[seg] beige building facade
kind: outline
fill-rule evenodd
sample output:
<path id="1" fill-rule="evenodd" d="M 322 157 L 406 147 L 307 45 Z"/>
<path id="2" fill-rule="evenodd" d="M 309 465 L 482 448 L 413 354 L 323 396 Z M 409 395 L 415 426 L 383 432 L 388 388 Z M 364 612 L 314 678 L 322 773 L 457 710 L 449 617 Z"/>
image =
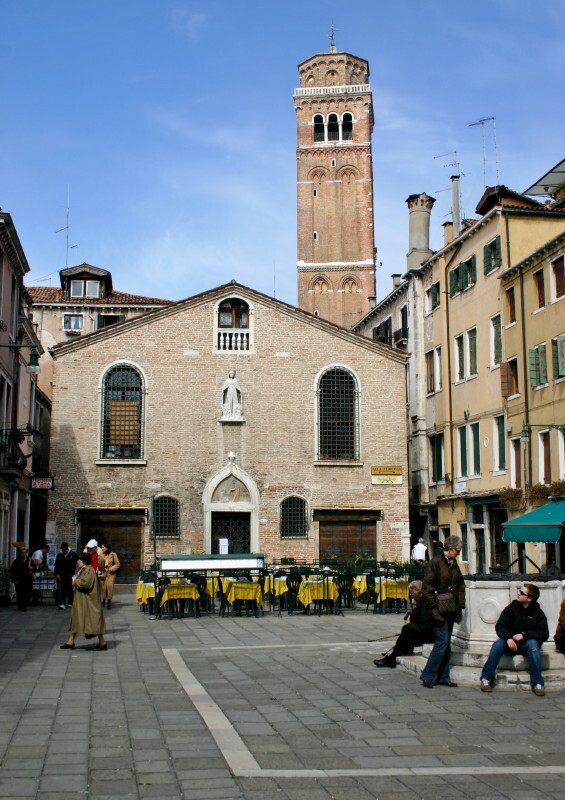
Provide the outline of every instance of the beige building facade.
<path id="1" fill-rule="evenodd" d="M 345 563 L 357 554 L 382 559 L 408 557 L 409 543 L 405 442 L 405 355 L 233 282 L 156 312 L 54 347 L 52 452 L 57 481 L 50 508 L 51 522 L 58 536 L 81 546 L 89 537 L 109 538 L 130 577 L 154 561 L 154 544 L 158 554 L 201 552 L 263 552 L 269 562 L 289 556 L 309 563 L 332 556 Z M 381 479 L 391 466 L 401 473 L 392 480 Z"/>

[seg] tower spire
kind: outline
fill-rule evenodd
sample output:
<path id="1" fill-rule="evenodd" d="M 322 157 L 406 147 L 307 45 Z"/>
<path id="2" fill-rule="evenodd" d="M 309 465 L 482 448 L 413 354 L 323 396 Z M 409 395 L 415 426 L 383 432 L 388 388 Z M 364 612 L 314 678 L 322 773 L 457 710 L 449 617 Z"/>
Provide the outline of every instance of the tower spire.
<path id="1" fill-rule="evenodd" d="M 334 27 L 333 21 L 332 21 L 329 38 L 330 42 L 330 53 L 335 53 L 337 52 L 334 35 L 335 35 L 336 30 Z"/>

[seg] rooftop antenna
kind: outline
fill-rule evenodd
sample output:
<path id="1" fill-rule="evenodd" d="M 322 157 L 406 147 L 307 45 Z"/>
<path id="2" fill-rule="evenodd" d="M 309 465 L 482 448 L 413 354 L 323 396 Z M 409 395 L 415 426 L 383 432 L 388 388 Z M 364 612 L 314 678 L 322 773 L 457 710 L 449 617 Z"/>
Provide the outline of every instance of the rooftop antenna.
<path id="1" fill-rule="evenodd" d="M 497 141 L 496 128 L 496 118 L 493 116 L 485 118 L 482 118 L 473 123 L 469 123 L 467 127 L 481 126 L 483 162 L 483 175 L 484 187 L 486 188 L 487 184 L 486 177 L 486 164 L 485 141 L 485 123 L 491 121 L 493 124 L 493 133 L 495 157 L 496 179 L 496 185 L 499 185 L 499 165 Z"/>
<path id="2" fill-rule="evenodd" d="M 330 30 L 330 34 L 328 37 L 330 40 L 330 53 L 335 53 L 337 52 L 334 35 L 337 29 L 335 29 L 332 19 L 331 29 Z"/>
<path id="3" fill-rule="evenodd" d="M 69 248 L 69 231 L 70 201 L 70 186 L 68 183 L 67 190 L 67 195 L 66 218 L 66 226 L 62 227 L 54 232 L 57 233 L 64 231 L 66 232 L 66 254 L 65 269 L 68 269 L 69 250 L 78 247 L 78 245 L 74 245 Z"/>

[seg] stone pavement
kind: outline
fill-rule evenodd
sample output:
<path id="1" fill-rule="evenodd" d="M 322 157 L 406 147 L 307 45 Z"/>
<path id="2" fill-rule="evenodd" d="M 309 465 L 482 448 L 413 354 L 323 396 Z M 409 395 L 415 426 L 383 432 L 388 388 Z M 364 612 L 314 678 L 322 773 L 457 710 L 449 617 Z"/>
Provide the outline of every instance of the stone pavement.
<path id="1" fill-rule="evenodd" d="M 377 670 L 371 661 L 388 645 L 366 641 L 398 631 L 403 617 L 345 610 L 344 617 L 267 614 L 260 619 L 207 616 L 177 620 L 149 620 L 134 604 L 133 589 L 121 589 L 108 616 L 108 652 L 89 652 L 92 643 L 79 636 L 76 651 L 59 650 L 66 637 L 68 614 L 48 604 L 21 614 L 15 607 L 0 610 L 0 799 L 57 800 L 136 798 L 170 800 L 398 800 L 454 798 L 530 800 L 565 797 L 565 692 L 555 690 L 543 698 L 513 690 L 482 694 L 477 687 L 425 689 L 414 677 L 399 671 Z"/>

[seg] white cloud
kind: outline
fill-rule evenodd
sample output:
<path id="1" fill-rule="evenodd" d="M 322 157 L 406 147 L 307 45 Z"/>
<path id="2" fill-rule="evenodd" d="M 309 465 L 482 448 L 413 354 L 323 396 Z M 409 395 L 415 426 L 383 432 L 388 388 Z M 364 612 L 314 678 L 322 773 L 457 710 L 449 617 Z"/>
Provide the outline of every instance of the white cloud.
<path id="1" fill-rule="evenodd" d="M 192 11 L 185 8 L 177 7 L 172 10 L 172 18 L 173 24 L 176 30 L 185 35 L 188 39 L 192 40 L 196 39 L 207 18 L 204 13 Z"/>

